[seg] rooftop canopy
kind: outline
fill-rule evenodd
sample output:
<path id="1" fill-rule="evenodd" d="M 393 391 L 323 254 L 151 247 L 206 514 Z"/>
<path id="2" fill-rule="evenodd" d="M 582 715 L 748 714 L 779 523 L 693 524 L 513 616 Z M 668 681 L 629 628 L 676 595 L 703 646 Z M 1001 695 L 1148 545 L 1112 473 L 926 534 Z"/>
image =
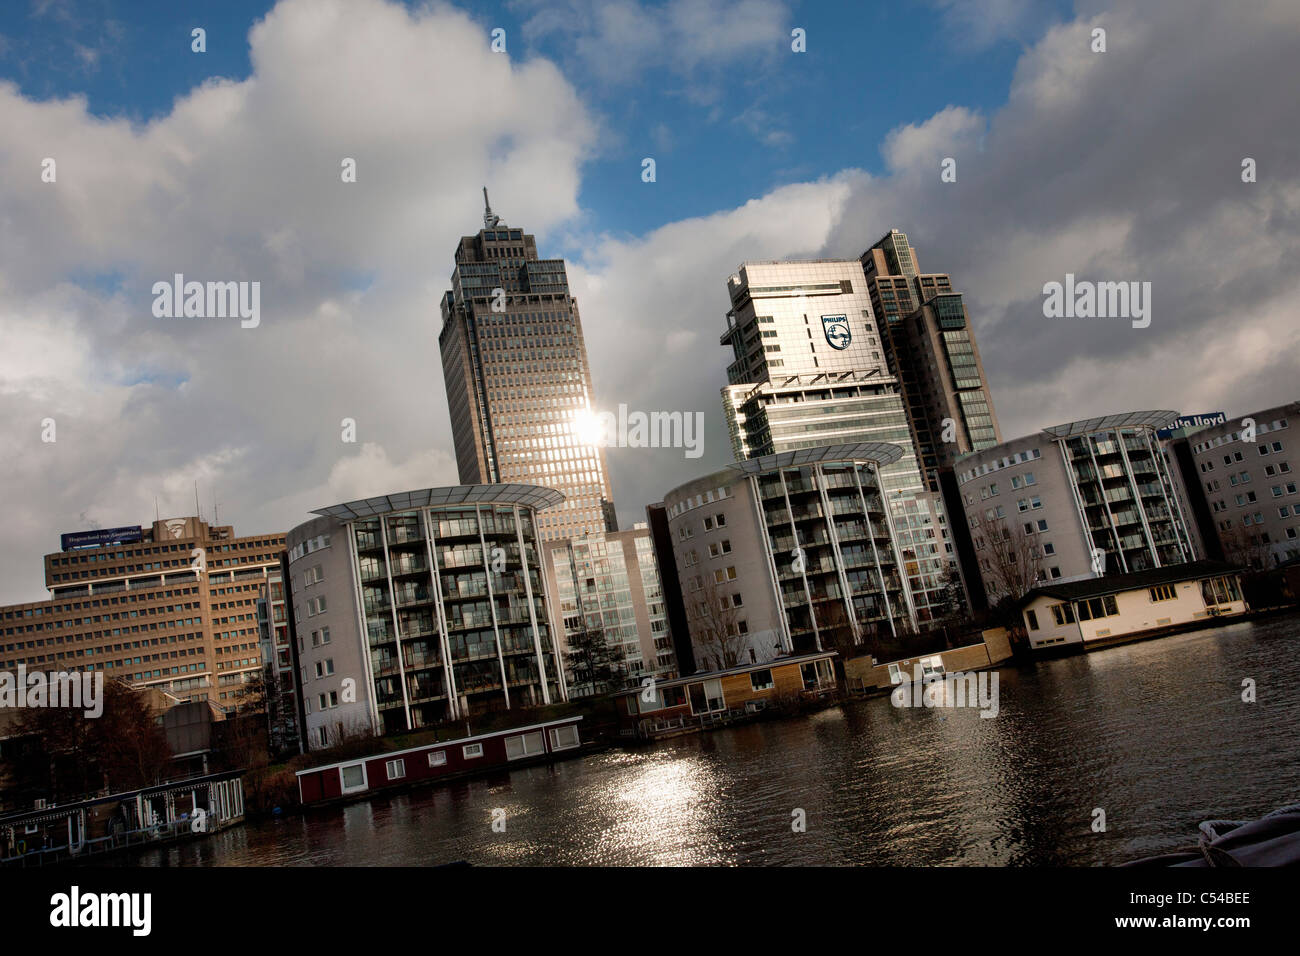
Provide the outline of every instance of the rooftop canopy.
<path id="1" fill-rule="evenodd" d="M 758 474 L 778 469 L 825 462 L 848 461 L 871 461 L 879 465 L 889 464 L 900 459 L 903 453 L 898 445 L 880 442 L 860 442 L 822 446 L 779 453 L 732 463 L 729 468 L 745 474 Z"/>
<path id="2" fill-rule="evenodd" d="M 1179 412 L 1168 410 L 1148 410 L 1123 413 L 1064 424 L 1043 429 L 1043 433 L 1053 438 L 1067 438 L 1101 431 L 1114 430 L 1127 427 L 1148 427 L 1158 429 L 1166 427 L 1169 423 L 1179 417 Z"/>
<path id="3" fill-rule="evenodd" d="M 424 489 L 362 499 L 314 510 L 313 514 L 331 517 L 341 521 L 354 520 L 392 513 L 429 507 L 486 504 L 519 504 L 539 510 L 557 505 L 564 500 L 564 495 L 558 491 L 533 484 L 506 484 L 467 485 Z"/>

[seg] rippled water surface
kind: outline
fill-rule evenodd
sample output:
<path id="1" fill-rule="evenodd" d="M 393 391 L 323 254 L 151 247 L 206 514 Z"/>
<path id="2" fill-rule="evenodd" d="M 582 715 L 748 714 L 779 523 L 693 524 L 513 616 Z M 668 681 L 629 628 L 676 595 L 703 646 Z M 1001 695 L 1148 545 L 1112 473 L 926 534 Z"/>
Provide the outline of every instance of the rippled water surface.
<path id="1" fill-rule="evenodd" d="M 1287 618 L 1204 631 L 1000 671 L 1000 714 L 983 720 L 975 710 L 897 709 L 886 698 L 850 703 L 809 717 L 761 723 L 669 741 L 644 749 L 603 754 L 236 828 L 196 843 L 147 853 L 136 860 L 143 865 L 430 865 L 464 860 L 476 865 L 871 864 L 1107 864 L 1186 846 L 1204 818 L 1251 818 L 1300 797 L 1300 619 Z M 1092 833 L 1093 808 L 1105 809 L 1107 833 Z M 506 833 L 491 831 L 492 809 L 506 810 Z M 1257 703 L 1241 701 L 1244 678 L 1257 682 Z M 806 812 L 807 831 L 791 832 L 792 811 Z"/>

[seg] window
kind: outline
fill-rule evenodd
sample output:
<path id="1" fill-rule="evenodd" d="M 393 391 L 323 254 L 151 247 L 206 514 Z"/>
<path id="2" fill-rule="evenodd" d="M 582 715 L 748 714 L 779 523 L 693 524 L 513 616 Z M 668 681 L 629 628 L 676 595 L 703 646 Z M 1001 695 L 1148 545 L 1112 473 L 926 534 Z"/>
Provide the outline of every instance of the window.
<path id="1" fill-rule="evenodd" d="M 725 703 L 722 692 L 720 679 L 713 679 L 688 685 L 688 696 L 692 713 L 697 714 L 713 713 L 725 709 Z"/>
<path id="2" fill-rule="evenodd" d="M 1076 602 L 1078 621 L 1085 621 L 1102 618 L 1118 614 L 1117 604 L 1113 594 Z"/>
<path id="3" fill-rule="evenodd" d="M 357 763 L 340 767 L 341 792 L 345 794 L 367 788 L 367 781 L 364 763 Z M 322 745 L 325 741 L 326 737 L 325 727 L 319 728 Z"/>
<path id="4" fill-rule="evenodd" d="M 903 680 L 903 674 L 900 666 L 896 663 L 889 663 L 888 668 L 891 684 L 900 684 Z"/>
<path id="5" fill-rule="evenodd" d="M 1176 590 L 1174 585 L 1160 585 L 1149 589 L 1151 602 L 1158 602 L 1172 600 L 1176 598 Z"/>
<path id="6" fill-rule="evenodd" d="M 571 749 L 580 746 L 580 739 L 576 725 L 571 724 L 551 729 L 549 732 L 552 751 Z"/>
<path id="7" fill-rule="evenodd" d="M 386 762 L 386 771 L 388 780 L 396 780 L 405 777 L 405 764 L 404 759 L 394 759 Z"/>
<path id="8" fill-rule="evenodd" d="M 1051 611 L 1058 627 L 1068 623 L 1075 623 L 1075 617 L 1072 605 L 1068 604 L 1060 604 L 1051 606 Z"/>
<path id="9" fill-rule="evenodd" d="M 945 671 L 941 656 L 936 655 L 930 657 L 922 658 L 918 661 L 921 665 L 923 678 L 934 675 L 939 676 L 943 675 Z"/>
<path id="10" fill-rule="evenodd" d="M 774 687 L 774 681 L 772 673 L 770 669 L 755 671 L 750 672 L 751 689 L 755 691 L 771 689 Z"/>
<path id="11" fill-rule="evenodd" d="M 466 759 L 478 758 L 483 756 L 483 745 L 480 743 L 465 745 L 463 748 L 463 757 Z"/>
<path id="12" fill-rule="evenodd" d="M 508 760 L 514 760 L 545 753 L 544 739 L 541 730 L 524 734 L 512 736 L 505 739 L 506 752 Z"/>
<path id="13" fill-rule="evenodd" d="M 447 756 L 445 751 L 435 751 L 428 754 L 428 765 L 431 767 L 444 766 L 447 762 Z"/>
<path id="14" fill-rule="evenodd" d="M 1039 630 L 1039 626 L 1035 611 L 1030 609 L 1025 611 L 1025 616 L 1029 629 L 1034 631 Z"/>

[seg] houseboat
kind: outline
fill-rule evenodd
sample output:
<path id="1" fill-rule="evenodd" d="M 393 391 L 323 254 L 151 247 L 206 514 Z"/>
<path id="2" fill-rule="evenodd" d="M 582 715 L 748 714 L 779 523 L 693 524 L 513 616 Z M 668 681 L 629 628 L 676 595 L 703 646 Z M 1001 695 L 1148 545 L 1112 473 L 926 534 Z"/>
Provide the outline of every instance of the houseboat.
<path id="1" fill-rule="evenodd" d="M 1020 599 L 1019 608 L 1032 652 L 1043 654 L 1076 652 L 1214 625 L 1226 619 L 1242 616 L 1249 610 L 1241 589 L 1239 568 L 1217 561 L 1204 560 L 1124 574 L 1041 584 Z"/>
<path id="2" fill-rule="evenodd" d="M 870 655 L 845 660 L 844 667 L 847 690 L 853 696 L 869 696 L 888 692 L 901 683 L 912 681 L 919 672 L 923 679 L 950 673 L 986 670 L 1012 658 L 1013 654 L 1008 630 L 1000 627 L 982 631 L 982 642 L 880 663 Z"/>
<path id="3" fill-rule="evenodd" d="M 582 716 L 572 716 L 552 721 L 378 754 L 298 771 L 296 775 L 300 801 L 303 806 L 359 798 L 384 790 L 460 777 L 494 769 L 511 767 L 574 755 L 582 746 L 578 726 Z"/>
<path id="4" fill-rule="evenodd" d="M 837 655 L 834 650 L 772 659 L 768 661 L 655 682 L 647 687 L 623 691 L 613 695 L 622 737 L 643 740 L 656 739 L 690 733 L 749 718 L 778 704 L 802 706 L 818 701 L 830 702 L 837 696 L 833 662 Z"/>
<path id="5" fill-rule="evenodd" d="M 42 800 L 34 809 L 0 816 L 0 865 L 37 866 L 84 859 L 113 851 L 209 834 L 244 821 L 243 783 L 238 771 L 185 778 L 129 792 L 101 795 L 61 805 L 48 805 Z"/>

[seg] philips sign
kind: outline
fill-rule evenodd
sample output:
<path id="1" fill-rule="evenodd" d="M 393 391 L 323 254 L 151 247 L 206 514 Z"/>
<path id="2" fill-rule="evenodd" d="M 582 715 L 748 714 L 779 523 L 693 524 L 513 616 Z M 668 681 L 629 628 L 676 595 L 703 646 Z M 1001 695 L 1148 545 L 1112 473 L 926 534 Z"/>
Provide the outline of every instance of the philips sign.
<path id="1" fill-rule="evenodd" d="M 1163 440 L 1193 430 L 1221 425 L 1227 422 L 1226 412 L 1217 412 L 1188 416 L 1181 416 L 1168 424 L 1157 432 L 1157 436 Z"/>
<path id="2" fill-rule="evenodd" d="M 131 526 L 91 531 L 61 534 L 61 549 L 65 551 L 78 548 L 100 546 L 108 544 L 130 543 L 142 540 L 143 535 L 141 526 Z"/>

